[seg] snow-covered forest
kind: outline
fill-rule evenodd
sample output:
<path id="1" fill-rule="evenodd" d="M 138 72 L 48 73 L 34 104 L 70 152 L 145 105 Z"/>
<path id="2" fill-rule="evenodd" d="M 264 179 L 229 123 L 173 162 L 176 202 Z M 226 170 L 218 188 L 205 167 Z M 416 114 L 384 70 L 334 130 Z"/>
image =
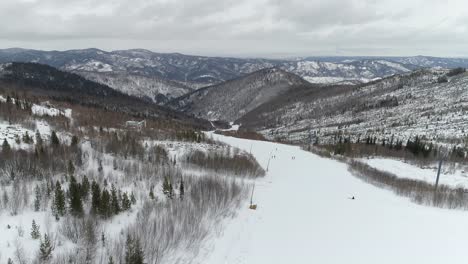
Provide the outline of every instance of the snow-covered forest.
<path id="1" fill-rule="evenodd" d="M 0 241 L 0 263 L 125 263 L 163 263 L 186 262 L 198 254 L 199 247 L 206 237 L 217 228 L 222 219 L 234 216 L 238 207 L 247 199 L 253 179 L 263 176 L 265 172 L 251 154 L 217 141 L 202 132 L 193 130 L 172 129 L 169 124 L 162 125 L 148 119 L 141 127 L 125 126 L 130 117 L 98 109 L 35 100 L 29 97 L 16 94 L 0 94 L 0 140 L 2 144 L 0 155 L 0 225 L 2 237 Z"/>

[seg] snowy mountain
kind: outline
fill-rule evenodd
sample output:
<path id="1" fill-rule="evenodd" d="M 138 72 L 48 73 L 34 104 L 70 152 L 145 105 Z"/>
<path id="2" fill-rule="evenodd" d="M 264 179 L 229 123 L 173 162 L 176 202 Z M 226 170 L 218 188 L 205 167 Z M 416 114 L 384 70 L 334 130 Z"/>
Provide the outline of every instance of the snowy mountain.
<path id="1" fill-rule="evenodd" d="M 277 68 L 269 68 L 252 73 L 244 77 L 225 82 L 221 84 L 203 88 L 169 102 L 169 106 L 173 108 L 187 113 L 191 113 L 199 117 L 211 120 L 218 120 L 233 121 L 241 117 L 246 113 L 284 93 L 299 86 L 312 86 L 300 77 Z"/>
<path id="2" fill-rule="evenodd" d="M 466 112 L 468 108 L 468 74 L 464 73 L 449 77 L 446 81 L 442 76 L 451 76 L 444 70 L 419 70 L 414 72 L 390 77 L 364 85 L 354 86 L 339 85 L 328 86 L 318 89 L 297 89 L 273 100 L 244 115 L 238 122 L 245 128 L 259 131 L 269 138 L 306 142 L 318 138 L 320 143 L 336 143 L 340 135 L 351 138 L 354 143 L 359 138 L 376 137 L 379 142 L 390 140 L 393 136 L 405 142 L 409 138 L 416 136 L 424 136 L 427 140 L 455 144 L 464 144 L 467 133 L 468 118 Z"/>
<path id="3" fill-rule="evenodd" d="M 416 56 L 414 57 L 405 57 L 395 58 L 394 61 L 405 64 L 410 64 L 428 68 L 430 67 L 451 68 L 455 68 L 459 67 L 468 68 L 468 58 L 443 58 L 423 56 Z"/>
<path id="4" fill-rule="evenodd" d="M 358 80 L 366 81 L 387 76 L 394 74 L 407 72 L 416 68 L 427 67 L 455 67 L 468 65 L 468 61 L 464 59 L 438 58 L 430 57 L 311 57 L 288 60 L 259 59 L 193 56 L 175 53 L 157 53 L 143 49 L 124 50 L 108 52 L 97 49 L 92 49 L 61 51 L 46 51 L 19 49 L 0 50 L 0 62 L 20 61 L 27 62 L 36 62 L 50 65 L 67 71 L 108 73 L 113 72 L 138 75 L 152 78 L 156 77 L 184 83 L 195 88 L 233 79 L 258 70 L 275 66 L 291 72 L 313 82 L 324 81 Z"/>
<path id="5" fill-rule="evenodd" d="M 302 77 L 306 80 L 312 83 L 336 83 L 346 81 L 357 81 L 364 83 L 380 78 L 397 74 L 409 72 L 416 67 L 412 65 L 408 65 L 381 59 L 370 60 L 366 59 L 362 60 L 335 62 L 319 61 L 308 59 L 286 63 L 281 67 L 288 71 L 296 74 Z"/>
<path id="6" fill-rule="evenodd" d="M 202 126 L 206 128 L 211 128 L 211 125 L 205 120 L 197 119 L 158 105 L 150 101 L 125 94 L 102 84 L 88 80 L 79 75 L 59 70 L 53 67 L 36 63 L 21 63 L 15 62 L 0 65 L 0 84 L 2 88 L 8 88 L 14 90 L 16 94 L 22 91 L 36 93 L 41 95 L 45 94 L 54 98 L 89 106 L 94 106 L 116 112 L 125 113 L 136 116 L 152 118 L 167 119 L 175 119 L 179 122 L 189 124 L 195 127 Z"/>
<path id="7" fill-rule="evenodd" d="M 78 71 L 74 72 L 84 77 L 89 80 L 106 85 L 126 94 L 142 98 L 162 105 L 172 99 L 176 98 L 193 91 L 193 89 L 181 83 L 176 82 L 156 77 L 148 77 L 137 75 L 109 72 Z"/>

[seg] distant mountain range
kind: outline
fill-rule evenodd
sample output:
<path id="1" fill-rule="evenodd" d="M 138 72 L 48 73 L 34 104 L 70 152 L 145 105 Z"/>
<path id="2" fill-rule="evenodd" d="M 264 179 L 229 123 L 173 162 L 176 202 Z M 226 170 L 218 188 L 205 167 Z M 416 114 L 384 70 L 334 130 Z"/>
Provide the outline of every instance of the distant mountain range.
<path id="1" fill-rule="evenodd" d="M 353 84 L 362 83 L 397 74 L 406 73 L 416 69 L 431 67 L 451 68 L 458 67 L 468 67 L 468 59 L 440 58 L 420 56 L 412 57 L 310 57 L 285 60 L 212 57 L 194 56 L 175 53 L 157 53 L 143 49 L 124 50 L 108 52 L 97 49 L 92 49 L 61 51 L 46 51 L 22 49 L 5 49 L 0 51 L 0 62 L 34 62 L 49 65 L 65 71 L 76 73 L 86 78 L 109 86 L 122 92 L 162 104 L 175 98 L 199 88 L 214 85 L 246 75 L 259 70 L 275 67 L 297 75 L 312 83 L 332 83 Z"/>
<path id="2" fill-rule="evenodd" d="M 450 70 L 446 68 L 466 67 L 468 63 L 465 59 L 453 59 L 426 57 L 374 58 L 330 57 L 304 58 L 293 60 L 238 59 L 199 57 L 176 54 L 158 54 L 141 50 L 107 52 L 92 50 L 50 52 L 19 50 L 0 50 L 0 61 L 19 61 L 28 59 L 42 63 L 54 64 L 60 69 L 36 63 L 0 63 L 0 84 L 20 89 L 37 90 L 62 100 L 97 106 L 138 116 L 143 114 L 148 117 L 178 120 L 182 123 L 212 129 L 211 124 L 205 120 L 235 122 L 241 125 L 241 129 L 261 132 L 266 138 L 299 142 L 309 141 L 313 138 L 324 143 L 333 143 L 343 135 L 357 141 L 364 137 L 374 137 L 384 141 L 394 137 L 404 141 L 418 134 L 428 139 L 452 144 L 460 142 L 468 137 L 466 133 L 468 104 L 468 73 L 460 69 Z M 322 83 L 311 83 L 322 77 Z M 334 83 L 327 83 L 325 79 L 334 79 Z"/>

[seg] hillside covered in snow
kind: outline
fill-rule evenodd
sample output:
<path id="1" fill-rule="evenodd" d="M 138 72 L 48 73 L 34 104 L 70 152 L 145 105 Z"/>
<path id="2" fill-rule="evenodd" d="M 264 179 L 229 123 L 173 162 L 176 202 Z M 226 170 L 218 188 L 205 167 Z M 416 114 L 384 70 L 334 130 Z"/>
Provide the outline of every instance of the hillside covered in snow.
<path id="1" fill-rule="evenodd" d="M 125 95 L 106 86 L 92 82 L 74 74 L 60 71 L 49 66 L 30 63 L 14 63 L 2 66 L 0 87 L 0 263 L 48 264 L 79 263 L 129 263 L 128 259 L 139 259 L 145 263 L 188 263 L 197 256 L 202 243 L 225 218 L 236 215 L 239 204 L 247 199 L 253 180 L 264 175 L 265 171 L 250 153 L 217 141 L 200 131 L 206 121 L 190 118 L 145 101 Z"/>
<path id="2" fill-rule="evenodd" d="M 252 73 L 246 76 L 242 77 L 216 85 L 200 89 L 171 101 L 168 104 L 171 108 L 206 119 L 232 121 L 236 120 L 252 110 L 263 104 L 267 104 L 271 100 L 299 86 L 312 86 L 300 77 L 277 68 L 269 68 Z"/>
<path id="3" fill-rule="evenodd" d="M 464 144 L 467 136 L 467 112 L 468 93 L 466 89 L 468 82 L 468 75 L 464 73 L 446 78 L 447 70 L 419 70 L 411 73 L 389 77 L 381 80 L 358 86 L 336 85 L 328 86 L 318 89 L 297 89 L 255 109 L 238 120 L 242 127 L 259 131 L 268 138 L 299 142 L 315 142 L 323 144 L 338 143 L 339 137 L 348 138 L 354 142 L 376 137 L 378 142 L 386 141 L 388 143 L 392 138 L 405 142 L 410 138 L 417 136 L 423 137 L 428 141 L 456 144 Z"/>

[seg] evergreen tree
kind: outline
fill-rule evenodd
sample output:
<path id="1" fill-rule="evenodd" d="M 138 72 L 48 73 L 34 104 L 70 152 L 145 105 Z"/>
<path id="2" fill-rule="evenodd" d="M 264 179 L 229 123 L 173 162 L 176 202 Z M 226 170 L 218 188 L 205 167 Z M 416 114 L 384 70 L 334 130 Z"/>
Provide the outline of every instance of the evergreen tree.
<path id="1" fill-rule="evenodd" d="M 36 130 L 36 135 L 35 133 L 36 141 L 36 145 L 41 146 L 42 146 L 43 142 L 41 135 L 39 131 L 40 130 Z"/>
<path id="2" fill-rule="evenodd" d="M 35 239 L 39 239 L 41 237 L 39 229 L 39 227 L 36 223 L 35 220 L 32 220 L 32 226 L 31 231 L 30 235 L 31 233 L 31 238 Z"/>
<path id="3" fill-rule="evenodd" d="M 75 169 L 75 168 L 72 161 L 70 160 L 69 159 L 67 169 L 69 176 L 70 176 L 74 175 Z"/>
<path id="4" fill-rule="evenodd" d="M 397 140 L 395 145 L 394 148 L 394 149 L 398 151 L 402 149 L 403 147 L 402 142 L 401 140 Z"/>
<path id="5" fill-rule="evenodd" d="M 172 198 L 173 194 L 173 191 L 172 184 L 167 176 L 166 178 L 165 176 L 163 183 L 163 192 L 168 198 Z"/>
<path id="6" fill-rule="evenodd" d="M 51 145 L 54 147 L 58 147 L 60 144 L 60 142 L 55 131 L 52 131 L 51 136 Z"/>
<path id="7" fill-rule="evenodd" d="M 108 264 L 114 264 L 114 262 L 112 256 L 110 256 L 109 259 Z"/>
<path id="8" fill-rule="evenodd" d="M 132 260 L 132 264 L 143 264 L 144 262 L 144 253 L 142 248 L 141 247 L 139 239 L 135 239 L 134 242 L 134 252 Z"/>
<path id="9" fill-rule="evenodd" d="M 14 264 L 14 262 L 10 259 L 12 258 L 8 258 L 7 264 Z"/>
<path id="10" fill-rule="evenodd" d="M 121 211 L 119 199 L 118 198 L 117 191 L 114 185 L 112 183 L 111 190 L 111 213 L 115 215 L 117 215 Z"/>
<path id="11" fill-rule="evenodd" d="M 150 199 L 154 200 L 155 198 L 154 191 L 154 187 L 155 186 L 151 185 L 149 195 Z"/>
<path id="12" fill-rule="evenodd" d="M 3 141 L 2 146 L 2 152 L 3 154 L 7 154 L 10 153 L 11 149 L 11 148 L 7 140 L 6 141 L 6 137 Z"/>
<path id="13" fill-rule="evenodd" d="M 133 245 L 133 240 L 130 235 L 131 234 L 127 234 L 127 238 L 125 248 L 125 264 L 131 264 L 133 254 L 134 250 Z"/>
<path id="14" fill-rule="evenodd" d="M 85 176 L 84 176 L 81 183 L 81 187 L 80 190 L 82 198 L 86 201 L 87 200 L 89 195 L 90 185 L 87 177 Z"/>
<path id="15" fill-rule="evenodd" d="M 2 196 L 3 206 L 6 207 L 7 207 L 7 206 L 9 202 L 9 197 L 7 192 L 5 191 L 3 191 L 3 198 Z"/>
<path id="16" fill-rule="evenodd" d="M 83 213 L 83 207 L 81 198 L 82 198 L 80 185 L 76 180 L 74 176 L 71 176 L 71 180 L 69 188 L 69 203 L 70 213 L 75 216 L 81 216 Z"/>
<path id="17" fill-rule="evenodd" d="M 17 107 L 17 109 L 22 109 L 22 105 L 21 102 L 17 96 L 15 99 L 15 104 Z"/>
<path id="18" fill-rule="evenodd" d="M 36 185 L 35 188 L 35 196 L 34 205 L 34 209 L 37 213 L 40 209 L 40 207 L 42 196 L 41 191 L 38 185 Z"/>
<path id="19" fill-rule="evenodd" d="M 70 146 L 73 147 L 77 147 L 79 142 L 78 137 L 75 135 L 74 135 L 71 140 Z"/>
<path id="20" fill-rule="evenodd" d="M 139 241 L 138 239 L 132 239 L 132 238 L 129 233 L 127 236 L 126 244 L 125 259 L 125 264 L 143 264 L 144 262 L 144 254 Z"/>
<path id="21" fill-rule="evenodd" d="M 54 188 L 54 186 L 53 182 L 49 182 L 49 180 L 46 185 L 46 194 L 48 198 L 51 196 L 52 191 Z"/>
<path id="22" fill-rule="evenodd" d="M 105 188 L 102 192 L 101 197 L 100 209 L 100 213 L 102 217 L 106 218 L 110 216 L 111 208 L 111 197 L 109 193 Z"/>
<path id="23" fill-rule="evenodd" d="M 182 178 L 181 177 L 179 188 L 179 194 L 181 201 L 183 198 L 185 193 L 184 186 L 184 182 Z"/>
<path id="24" fill-rule="evenodd" d="M 30 136 L 29 135 L 29 134 L 26 130 L 26 132 L 23 136 L 23 142 L 27 144 L 30 144 L 32 140 Z"/>
<path id="25" fill-rule="evenodd" d="M 173 187 L 172 182 L 169 182 L 169 198 L 172 199 L 174 195 L 174 191 Z"/>
<path id="26" fill-rule="evenodd" d="M 50 260 L 52 256 L 52 252 L 54 249 L 54 247 L 51 242 L 47 234 L 45 234 L 43 240 L 41 240 L 39 252 L 39 256 L 40 260 L 45 261 L 43 262 Z"/>
<path id="27" fill-rule="evenodd" d="M 133 205 L 137 204 L 136 203 L 136 199 L 134 193 L 132 192 L 130 196 L 130 200 Z"/>
<path id="28" fill-rule="evenodd" d="M 54 198 L 55 206 L 55 210 L 57 214 L 56 217 L 61 216 L 63 216 L 65 213 L 65 195 L 63 190 L 62 189 L 61 184 L 57 181 L 55 185 L 55 193 Z"/>
<path id="29" fill-rule="evenodd" d="M 123 193 L 122 198 L 122 210 L 129 210 L 131 207 L 131 202 L 128 197 L 127 193 L 125 193 L 127 192 Z"/>
<path id="30" fill-rule="evenodd" d="M 92 198 L 91 205 L 91 212 L 94 214 L 98 214 L 100 213 L 101 203 L 101 190 L 99 184 L 98 184 L 93 180 L 91 187 Z"/>

